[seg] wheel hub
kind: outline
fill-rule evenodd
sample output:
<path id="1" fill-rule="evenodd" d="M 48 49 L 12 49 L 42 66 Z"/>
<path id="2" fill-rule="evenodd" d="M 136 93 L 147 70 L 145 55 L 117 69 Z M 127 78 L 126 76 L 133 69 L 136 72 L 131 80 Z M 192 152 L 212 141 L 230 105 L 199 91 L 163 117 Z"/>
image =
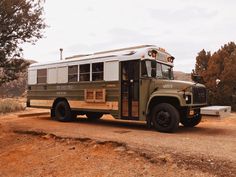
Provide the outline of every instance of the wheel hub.
<path id="1" fill-rule="evenodd" d="M 170 121 L 170 114 L 168 112 L 164 111 L 160 111 L 156 116 L 156 120 L 158 124 L 165 127 L 169 125 Z"/>
<path id="2" fill-rule="evenodd" d="M 66 112 L 64 107 L 62 106 L 60 107 L 59 108 L 59 112 L 62 117 L 66 116 L 65 115 L 65 111 Z"/>

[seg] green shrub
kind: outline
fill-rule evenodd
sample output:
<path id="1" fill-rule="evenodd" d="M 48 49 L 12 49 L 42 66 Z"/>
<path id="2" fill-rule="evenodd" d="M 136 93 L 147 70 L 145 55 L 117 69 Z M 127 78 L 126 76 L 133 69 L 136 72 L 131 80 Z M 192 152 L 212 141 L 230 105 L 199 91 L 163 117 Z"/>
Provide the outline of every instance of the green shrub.
<path id="1" fill-rule="evenodd" d="M 19 111 L 24 109 L 23 104 L 18 101 L 14 99 L 1 99 L 0 102 L 0 113 L 6 113 Z"/>

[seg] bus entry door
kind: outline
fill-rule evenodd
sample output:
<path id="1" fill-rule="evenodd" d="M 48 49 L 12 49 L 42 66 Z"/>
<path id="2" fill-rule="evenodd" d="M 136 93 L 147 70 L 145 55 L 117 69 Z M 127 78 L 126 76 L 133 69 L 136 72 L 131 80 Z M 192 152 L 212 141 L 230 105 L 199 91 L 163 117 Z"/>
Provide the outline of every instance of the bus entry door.
<path id="1" fill-rule="evenodd" d="M 129 119 L 138 120 L 139 118 L 139 69 L 140 71 L 139 63 L 140 65 L 139 60 L 134 60 L 130 61 L 125 61 L 121 62 L 121 118 L 124 119 Z"/>

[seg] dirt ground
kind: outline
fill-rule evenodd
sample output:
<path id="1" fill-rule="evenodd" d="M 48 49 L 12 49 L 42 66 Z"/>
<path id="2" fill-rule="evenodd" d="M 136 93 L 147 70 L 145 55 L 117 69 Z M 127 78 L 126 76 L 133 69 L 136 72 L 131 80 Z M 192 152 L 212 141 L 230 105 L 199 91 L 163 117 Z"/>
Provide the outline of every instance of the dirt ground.
<path id="1" fill-rule="evenodd" d="M 114 120 L 107 116 L 96 122 L 91 122 L 84 118 L 78 118 L 77 122 L 63 123 L 51 120 L 47 114 L 35 116 L 23 116 L 18 117 L 19 114 L 41 112 L 46 110 L 27 109 L 26 111 L 20 113 L 0 115 L 0 176 L 6 177 L 19 176 L 107 176 L 198 176 L 236 176 L 236 114 L 231 114 L 231 116 L 219 120 L 214 117 L 204 117 L 203 121 L 195 128 L 188 128 L 180 127 L 176 133 L 172 134 L 162 133 L 147 129 L 144 123 Z"/>

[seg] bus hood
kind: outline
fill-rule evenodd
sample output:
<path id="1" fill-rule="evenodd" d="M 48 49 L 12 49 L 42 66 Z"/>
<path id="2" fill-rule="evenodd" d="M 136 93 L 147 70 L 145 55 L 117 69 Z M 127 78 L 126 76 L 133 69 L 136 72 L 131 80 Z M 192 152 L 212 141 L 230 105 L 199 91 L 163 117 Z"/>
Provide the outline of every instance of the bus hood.
<path id="1" fill-rule="evenodd" d="M 170 89 L 180 91 L 190 91 L 192 86 L 197 87 L 205 87 L 204 85 L 197 83 L 187 81 L 173 80 L 157 80 L 156 83 L 157 88 L 162 89 Z"/>

